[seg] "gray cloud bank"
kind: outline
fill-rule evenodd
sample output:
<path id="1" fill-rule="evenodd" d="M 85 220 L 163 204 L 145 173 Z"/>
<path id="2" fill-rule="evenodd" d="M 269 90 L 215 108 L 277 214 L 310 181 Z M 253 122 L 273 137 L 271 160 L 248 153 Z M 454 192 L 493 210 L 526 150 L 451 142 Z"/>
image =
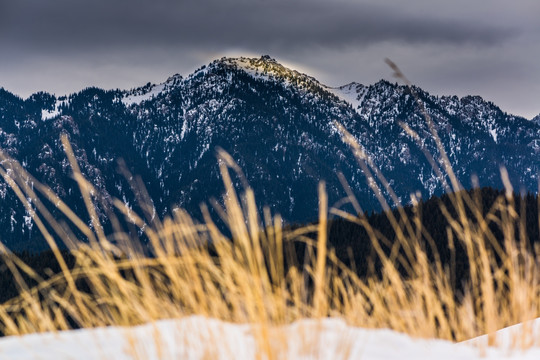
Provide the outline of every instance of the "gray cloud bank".
<path id="1" fill-rule="evenodd" d="M 158 1 L 124 0 L 103 1 L 57 0 L 44 1 L 34 0 L 18 0 L 4 5 L 0 36 L 13 46 L 30 47 L 44 51 L 66 51 L 89 50 L 97 48 L 143 46 L 164 46 L 221 47 L 232 46 L 251 47 L 265 44 L 272 49 L 302 49 L 316 46 L 337 48 L 343 46 L 364 46 L 384 41 L 397 41 L 407 43 L 456 43 L 493 44 L 512 36 L 518 30 L 508 27 L 477 23 L 469 23 L 462 20 L 402 13 L 398 8 L 385 7 L 369 4 L 329 1 L 325 2 L 302 0 L 243 1 L 239 0 Z"/>
<path id="2" fill-rule="evenodd" d="M 433 0 L 206 0 L 0 0 L 0 86 L 25 96 L 34 91 L 47 90 L 62 94 L 93 85 L 109 88 L 130 88 L 149 81 L 157 82 L 176 72 L 185 74 L 213 59 L 225 55 L 252 55 L 269 54 L 286 63 L 296 65 L 330 85 L 337 85 L 352 81 L 371 83 L 392 73 L 383 63 L 384 57 L 390 57 L 402 67 L 412 81 L 432 92 L 457 95 L 479 94 L 501 106 L 505 110 L 528 117 L 540 114 L 540 42 L 540 0 L 439 1 Z"/>

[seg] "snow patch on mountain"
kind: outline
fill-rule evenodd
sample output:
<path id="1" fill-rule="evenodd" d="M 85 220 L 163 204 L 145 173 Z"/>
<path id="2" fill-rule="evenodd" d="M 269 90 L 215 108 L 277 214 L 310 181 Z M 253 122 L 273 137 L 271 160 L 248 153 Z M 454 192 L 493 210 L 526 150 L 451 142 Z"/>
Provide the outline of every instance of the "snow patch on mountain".
<path id="1" fill-rule="evenodd" d="M 179 84 L 183 77 L 177 74 L 169 78 L 168 78 L 166 82 L 158 84 L 153 84 L 149 83 L 144 86 L 134 89 L 125 93 L 121 100 L 124 105 L 129 106 L 135 105 L 139 105 L 144 102 L 152 99 L 171 89 Z"/>
<path id="2" fill-rule="evenodd" d="M 494 129 L 490 129 L 488 130 L 493 139 L 496 144 L 497 142 L 497 137 L 498 135 L 496 130 Z"/>
<path id="3" fill-rule="evenodd" d="M 122 102 L 127 106 L 130 106 L 135 104 L 140 105 L 144 101 L 150 100 L 162 92 L 165 88 L 165 84 L 157 84 L 159 85 L 152 84 L 148 89 L 148 91 L 144 92 L 135 92 L 130 94 L 126 94 L 126 96 L 122 98 Z"/>
<path id="4" fill-rule="evenodd" d="M 367 93 L 368 87 L 358 83 L 352 81 L 352 83 L 338 87 L 334 88 L 330 87 L 325 87 L 326 90 L 336 96 L 340 99 L 349 104 L 355 109 L 355 111 L 359 112 L 363 101 Z"/>
<path id="5" fill-rule="evenodd" d="M 41 112 L 41 119 L 44 121 L 48 120 L 53 119 L 61 115 L 61 109 L 62 107 L 67 105 L 68 104 L 68 100 L 64 97 L 65 98 L 60 98 L 56 100 L 55 104 L 53 109 L 42 109 Z"/>

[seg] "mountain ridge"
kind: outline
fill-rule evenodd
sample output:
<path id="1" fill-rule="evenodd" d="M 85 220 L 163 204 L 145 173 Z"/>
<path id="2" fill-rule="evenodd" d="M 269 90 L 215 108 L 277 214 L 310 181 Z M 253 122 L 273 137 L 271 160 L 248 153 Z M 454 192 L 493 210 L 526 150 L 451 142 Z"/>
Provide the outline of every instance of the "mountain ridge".
<path id="1" fill-rule="evenodd" d="M 335 203 L 345 195 L 336 174 L 343 173 L 366 210 L 378 209 L 379 205 L 366 184 L 366 180 L 350 150 L 342 141 L 333 120 L 340 122 L 354 136 L 391 183 L 402 202 L 408 203 L 410 194 L 420 190 L 424 198 L 443 192 L 443 186 L 416 143 L 399 124 L 405 123 L 418 134 L 425 149 L 438 158 L 439 154 L 425 122 L 423 110 L 409 88 L 383 80 L 371 85 L 354 83 L 332 88 L 312 77 L 287 68 L 268 56 L 257 58 L 223 58 L 216 60 L 185 77 L 175 74 L 160 84 L 147 84 L 131 90 L 104 90 L 92 87 L 61 98 L 41 91 L 24 100 L 4 90 L 0 90 L 0 146 L 40 180 L 49 185 L 75 210 L 84 211 L 59 139 L 61 133 L 68 135 L 85 176 L 94 184 L 103 198 L 99 216 L 105 221 L 111 198 L 119 198 L 137 211 L 136 200 L 129 183 L 117 170 L 117 158 L 123 158 L 131 173 L 140 175 L 147 187 L 159 216 L 172 213 L 181 206 L 197 217 L 200 203 L 213 198 L 222 203 L 222 187 L 215 152 L 216 147 L 225 148 L 237 162 L 255 191 L 259 203 L 270 205 L 272 211 L 281 213 L 288 222 L 314 221 L 317 211 L 317 182 L 325 179 L 330 200 Z M 498 167 L 506 165 L 512 182 L 519 188 L 537 192 L 540 146 L 540 124 L 509 114 L 478 96 L 434 96 L 414 86 L 413 91 L 433 120 L 458 176 L 466 187 L 474 174 L 481 185 L 502 187 Z M 9 191 L 5 182 L 0 182 L 0 223 L 13 230 L 1 239 L 14 247 L 38 236 L 27 224 L 28 215 Z M 241 178 L 233 176 L 236 185 L 241 186 Z"/>

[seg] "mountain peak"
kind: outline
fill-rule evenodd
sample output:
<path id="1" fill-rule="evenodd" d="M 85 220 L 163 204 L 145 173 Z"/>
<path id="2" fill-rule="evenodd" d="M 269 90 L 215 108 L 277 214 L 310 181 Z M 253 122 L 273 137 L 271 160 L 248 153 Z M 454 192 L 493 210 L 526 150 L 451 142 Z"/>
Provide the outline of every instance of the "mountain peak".
<path id="1" fill-rule="evenodd" d="M 538 115 L 532 119 L 532 122 L 537 123 L 539 126 L 540 124 L 540 114 Z"/>
<path id="2" fill-rule="evenodd" d="M 243 56 L 237 57 L 223 57 L 219 59 L 214 61 L 214 63 L 229 64 L 227 65 L 235 64 L 240 66 L 248 64 L 251 66 L 255 66 L 264 67 L 264 65 L 274 65 L 280 67 L 285 67 L 280 64 L 277 60 L 269 55 L 262 55 L 259 57 L 247 57 Z"/>
<path id="3" fill-rule="evenodd" d="M 268 55 L 263 55 L 258 58 L 239 57 L 235 58 L 229 58 L 225 57 L 215 61 L 211 65 L 219 64 L 224 66 L 242 70 L 257 79 L 283 81 L 288 84 L 297 86 L 306 90 L 313 90 L 313 88 L 321 88 L 325 89 L 326 87 L 313 77 L 293 69 L 287 67 Z"/>

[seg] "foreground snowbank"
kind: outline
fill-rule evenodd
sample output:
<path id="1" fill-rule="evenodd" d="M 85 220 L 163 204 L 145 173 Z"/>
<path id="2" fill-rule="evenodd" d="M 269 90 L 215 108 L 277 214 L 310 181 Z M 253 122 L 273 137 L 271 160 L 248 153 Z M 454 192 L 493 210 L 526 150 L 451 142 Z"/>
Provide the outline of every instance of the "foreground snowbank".
<path id="1" fill-rule="evenodd" d="M 160 321 L 153 324 L 129 328 L 116 327 L 43 334 L 38 334 L 0 339 L 0 359 L 21 360 L 33 359 L 48 360 L 66 359 L 89 360 L 116 359 L 256 359 L 258 328 L 247 325 L 236 325 L 201 317 L 189 317 L 181 320 Z M 403 359 L 540 359 L 540 320 L 531 324 L 536 330 L 535 346 L 525 351 L 511 349 L 511 343 L 519 330 L 519 326 L 502 330 L 497 334 L 501 347 L 495 348 L 476 347 L 469 343 L 454 344 L 446 341 L 413 339 L 408 336 L 388 330 L 377 330 L 348 327 L 344 321 L 337 319 L 327 319 L 320 321 L 304 320 L 282 328 L 269 330 L 267 346 L 282 359 Z M 486 338 L 478 338 L 475 343 L 485 343 Z"/>

